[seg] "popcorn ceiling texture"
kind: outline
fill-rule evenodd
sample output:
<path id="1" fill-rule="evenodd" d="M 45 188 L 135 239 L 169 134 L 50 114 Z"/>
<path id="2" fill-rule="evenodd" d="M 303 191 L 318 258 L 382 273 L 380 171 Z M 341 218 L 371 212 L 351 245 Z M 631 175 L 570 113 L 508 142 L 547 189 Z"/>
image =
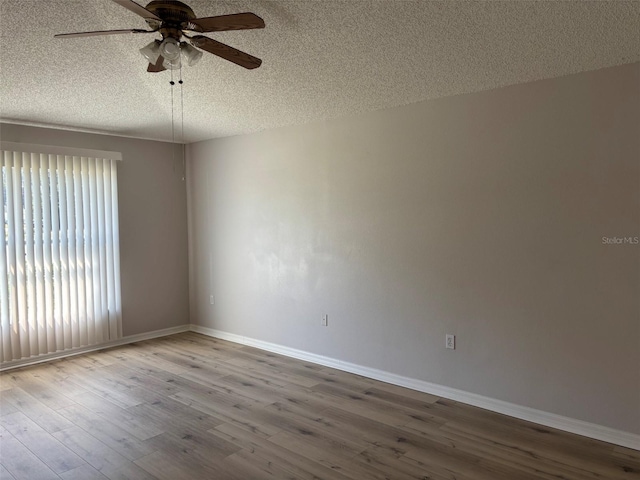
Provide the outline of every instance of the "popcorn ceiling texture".
<path id="1" fill-rule="evenodd" d="M 184 68 L 184 142 L 188 142 L 334 118 L 362 112 L 640 61 L 640 1 L 537 1 L 485 2 L 375 0 L 367 1 L 287 0 L 227 1 L 186 0 L 199 17 L 251 11 L 264 18 L 266 29 L 208 34 L 212 37 L 263 59 L 264 64 L 251 72 L 207 53 L 197 66 Z M 144 20 L 109 0 L 1 0 L 0 115 L 4 122 L 24 123 L 172 141 L 170 73 L 150 74 L 138 49 L 157 37 L 153 35 L 126 35 L 65 39 L 53 39 L 55 33 L 146 27 Z M 182 141 L 179 110 L 180 90 L 175 89 L 176 141 Z"/>

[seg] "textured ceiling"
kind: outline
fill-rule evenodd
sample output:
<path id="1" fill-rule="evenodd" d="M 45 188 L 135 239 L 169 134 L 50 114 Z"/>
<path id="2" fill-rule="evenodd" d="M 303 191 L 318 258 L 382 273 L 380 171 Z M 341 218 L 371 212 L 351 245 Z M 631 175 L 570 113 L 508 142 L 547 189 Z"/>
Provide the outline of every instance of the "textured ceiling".
<path id="1" fill-rule="evenodd" d="M 296 0 L 220 1 L 186 0 L 199 17 L 251 11 L 265 19 L 266 29 L 217 33 L 209 36 L 264 59 L 262 67 L 249 71 L 207 53 L 197 66 L 184 68 L 184 137 L 189 142 L 338 117 L 430 99 L 640 61 L 640 1 L 486 1 L 482 2 L 381 0 L 357 1 Z M 109 0 L 1 0 L 0 91 L 0 115 L 4 121 L 101 132 L 145 138 L 172 140 L 169 72 L 147 74 L 146 63 L 137 50 L 152 40 L 152 35 L 126 35 L 63 39 L 53 39 L 55 33 L 147 27 L 143 19 Z M 180 140 L 179 90 L 175 89 L 176 141 Z"/>

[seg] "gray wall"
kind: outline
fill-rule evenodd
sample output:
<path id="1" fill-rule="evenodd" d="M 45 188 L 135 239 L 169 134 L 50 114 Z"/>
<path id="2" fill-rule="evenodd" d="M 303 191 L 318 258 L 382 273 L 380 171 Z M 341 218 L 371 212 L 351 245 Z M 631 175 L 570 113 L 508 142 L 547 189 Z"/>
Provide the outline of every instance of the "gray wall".
<path id="1" fill-rule="evenodd" d="M 634 433 L 640 433 L 640 245 L 603 245 L 602 237 L 640 236 L 640 64 L 635 64 L 461 96 L 451 97 L 334 121 L 191 144 L 188 159 L 192 323 L 303 350 Z M 457 350 L 445 350 L 445 333 L 457 334 Z M 321 316 L 329 314 L 329 327 L 321 327 Z"/>
<path id="2" fill-rule="evenodd" d="M 188 284 L 188 253 L 187 230 L 186 184 L 183 180 L 182 148 L 176 145 L 174 153 L 170 143 L 31 127 L 8 124 L 0 124 L 0 138 L 5 141 L 85 148 L 123 152 L 123 161 L 118 164 L 118 189 L 120 232 L 122 302 L 123 314 L 123 332 L 125 336 L 157 330 L 189 323 Z"/>

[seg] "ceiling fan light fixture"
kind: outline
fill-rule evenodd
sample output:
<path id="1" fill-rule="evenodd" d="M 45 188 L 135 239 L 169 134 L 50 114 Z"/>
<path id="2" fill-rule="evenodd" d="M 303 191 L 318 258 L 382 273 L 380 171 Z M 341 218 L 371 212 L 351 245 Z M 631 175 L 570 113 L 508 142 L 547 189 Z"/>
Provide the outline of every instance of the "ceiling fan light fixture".
<path id="1" fill-rule="evenodd" d="M 166 37 L 162 42 L 159 47 L 159 51 L 165 60 L 172 62 L 179 61 L 180 57 L 180 43 L 175 39 L 170 37 Z"/>
<path id="2" fill-rule="evenodd" d="M 147 60 L 150 64 L 155 64 L 160 56 L 160 51 L 159 47 L 160 41 L 154 40 L 144 47 L 139 50 L 139 51 Z"/>
<path id="3" fill-rule="evenodd" d="M 193 66 L 199 62 L 203 55 L 201 51 L 197 49 L 185 42 L 181 42 L 181 50 L 182 54 L 185 59 L 188 66 Z"/>
<path id="4" fill-rule="evenodd" d="M 180 69 L 181 65 L 181 59 L 179 55 L 176 60 L 170 60 L 166 58 L 164 58 L 163 65 L 164 68 L 168 70 L 175 70 Z"/>

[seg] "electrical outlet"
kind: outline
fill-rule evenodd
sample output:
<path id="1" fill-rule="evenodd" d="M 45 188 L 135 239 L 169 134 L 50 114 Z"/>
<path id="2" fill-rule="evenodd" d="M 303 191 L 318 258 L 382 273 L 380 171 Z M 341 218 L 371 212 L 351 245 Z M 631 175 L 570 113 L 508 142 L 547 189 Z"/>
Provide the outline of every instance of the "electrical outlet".
<path id="1" fill-rule="evenodd" d="M 446 334 L 446 348 L 449 349 L 455 349 L 455 335 L 450 334 Z"/>
<path id="2" fill-rule="evenodd" d="M 210 295 L 210 304 L 213 305 L 215 304 L 214 296 L 212 295 Z"/>
<path id="3" fill-rule="evenodd" d="M 322 316 L 322 326 L 328 326 L 328 315 L 326 314 Z"/>

